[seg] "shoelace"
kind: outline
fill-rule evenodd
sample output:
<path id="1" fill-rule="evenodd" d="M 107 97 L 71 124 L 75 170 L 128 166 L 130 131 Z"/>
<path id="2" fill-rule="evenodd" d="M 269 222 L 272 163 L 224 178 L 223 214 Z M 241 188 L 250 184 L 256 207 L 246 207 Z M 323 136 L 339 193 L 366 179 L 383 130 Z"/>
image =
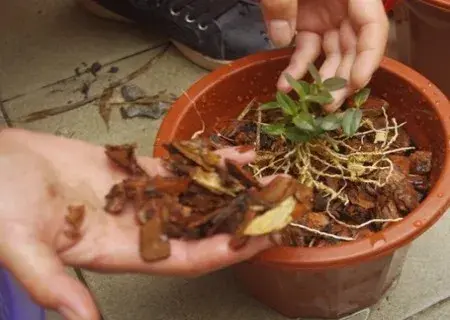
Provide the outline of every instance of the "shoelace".
<path id="1" fill-rule="evenodd" d="M 188 23 L 197 23 L 199 30 L 205 30 L 208 28 L 208 24 L 222 15 L 239 2 L 241 0 L 158 0 L 159 5 L 168 2 L 170 13 L 174 16 L 180 15 L 182 10 L 188 6 L 190 11 L 185 14 L 185 21 Z"/>

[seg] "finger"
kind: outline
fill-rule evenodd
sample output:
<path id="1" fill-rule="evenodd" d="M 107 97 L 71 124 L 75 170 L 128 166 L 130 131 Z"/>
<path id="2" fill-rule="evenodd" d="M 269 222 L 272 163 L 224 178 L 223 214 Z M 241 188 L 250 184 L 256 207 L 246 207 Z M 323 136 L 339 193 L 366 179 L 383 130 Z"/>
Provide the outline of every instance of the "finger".
<path id="1" fill-rule="evenodd" d="M 236 251 L 229 247 L 229 242 L 232 236 L 221 234 L 206 239 L 195 241 L 170 240 L 171 251 L 171 255 L 166 259 L 154 262 L 144 262 L 139 254 L 138 245 L 138 230 L 136 226 L 136 230 L 128 229 L 127 232 L 115 233 L 116 245 L 105 247 L 105 251 L 100 254 L 98 258 L 83 267 L 104 272 L 129 272 L 152 273 L 163 275 L 196 276 L 217 270 L 248 259 L 262 251 L 269 248 L 273 245 L 267 237 L 252 238 L 242 249 Z"/>
<path id="2" fill-rule="evenodd" d="M 325 33 L 323 39 L 323 50 L 326 57 L 324 62 L 319 71 L 320 75 L 323 80 L 334 77 L 338 68 L 341 62 L 341 55 L 340 42 L 339 37 L 340 35 L 338 30 L 332 30 Z"/>
<path id="3" fill-rule="evenodd" d="M 39 242 L 35 239 L 28 239 L 14 244 L 14 248 L 8 247 L 0 248 L 0 255 L 2 262 L 26 289 L 34 300 L 41 305 L 47 308 L 56 310 L 62 314 L 67 320 L 95 320 L 100 318 L 94 302 L 88 290 L 80 282 L 68 275 L 65 271 L 64 267 L 55 254 L 44 244 Z M 26 239 L 25 235 L 22 239 Z"/>
<path id="4" fill-rule="evenodd" d="M 384 54 L 388 40 L 389 24 L 387 16 L 383 6 L 382 1 L 376 0 L 352 0 L 349 4 L 349 16 L 358 32 L 357 56 L 351 71 L 351 85 L 357 89 L 363 88 L 370 80 L 373 74 L 379 66 Z"/>
<path id="5" fill-rule="evenodd" d="M 218 235 L 208 239 L 202 240 L 195 243 L 187 243 L 184 264 L 184 270 L 181 272 L 188 275 L 197 276 L 219 270 L 224 268 L 247 260 L 259 253 L 273 246 L 268 237 L 255 237 L 250 239 L 244 247 L 238 250 L 233 250 L 229 244 L 232 236 L 226 235 Z"/>
<path id="6" fill-rule="evenodd" d="M 288 46 L 291 42 L 294 36 L 296 28 L 297 12 L 297 0 L 261 0 L 261 7 L 266 23 L 269 37 L 275 46 L 281 47 Z"/>
<path id="7" fill-rule="evenodd" d="M 321 48 L 321 38 L 319 34 L 304 31 L 299 33 L 296 37 L 296 48 L 289 65 L 282 74 L 287 73 L 291 75 L 294 79 L 298 79 L 302 78 L 305 74 L 308 68 L 308 64 L 314 62 L 320 54 Z M 281 76 L 278 82 L 277 86 L 279 90 L 284 91 L 288 91 L 291 89 L 285 77 Z"/>
<path id="8" fill-rule="evenodd" d="M 229 147 L 231 148 L 226 148 L 215 151 L 215 153 L 221 156 L 221 166 L 225 167 L 224 160 L 227 159 L 233 160 L 235 161 L 242 165 L 248 164 L 254 160 L 256 156 L 256 152 L 253 148 L 251 149 L 239 147 Z"/>
<path id="9" fill-rule="evenodd" d="M 263 184 L 265 186 L 269 184 L 275 179 L 278 177 L 291 177 L 287 174 L 276 174 L 278 175 L 273 175 L 264 177 L 258 180 Z"/>
<path id="10" fill-rule="evenodd" d="M 349 81 L 346 87 L 342 89 L 332 92 L 333 97 L 334 99 L 333 103 L 329 104 L 324 107 L 325 111 L 330 112 L 334 112 L 343 104 L 345 100 L 348 96 L 354 92 L 350 79 L 351 70 L 355 61 L 356 57 L 356 52 L 357 38 L 353 28 L 348 20 L 344 20 L 341 26 L 339 33 L 339 38 L 342 55 L 341 62 L 336 72 L 336 76 L 343 78 Z"/>
<path id="11" fill-rule="evenodd" d="M 148 175 L 153 176 L 161 176 L 165 177 L 171 175 L 169 171 L 164 167 L 163 160 L 159 158 L 141 157 L 139 157 L 138 160 L 139 165 L 140 165 Z"/>
<path id="12" fill-rule="evenodd" d="M 254 150 L 246 148 L 238 147 L 231 147 L 215 151 L 221 158 L 220 166 L 225 167 L 224 160 L 225 158 L 233 160 L 241 164 L 246 164 L 254 160 L 256 154 Z M 137 159 L 140 165 L 141 165 L 145 172 L 151 176 L 170 176 L 171 174 L 164 166 L 162 159 L 156 158 L 145 157 L 141 157 Z"/>

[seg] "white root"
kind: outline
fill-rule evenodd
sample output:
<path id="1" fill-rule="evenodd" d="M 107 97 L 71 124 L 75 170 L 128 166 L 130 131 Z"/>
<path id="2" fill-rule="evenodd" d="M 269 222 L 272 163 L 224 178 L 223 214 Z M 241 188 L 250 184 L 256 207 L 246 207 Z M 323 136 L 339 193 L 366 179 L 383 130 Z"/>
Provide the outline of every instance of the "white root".
<path id="1" fill-rule="evenodd" d="M 383 106 L 382 109 L 385 120 L 385 127 L 386 137 L 387 137 L 389 130 L 387 129 L 389 126 L 389 118 L 387 114 L 386 110 Z M 395 119 L 393 117 L 394 125 L 394 129 L 395 133 L 393 138 L 391 139 L 390 143 L 394 142 L 397 139 L 398 135 L 398 129 L 397 124 Z M 389 143 L 387 146 L 387 139 L 383 142 L 382 146 L 383 150 L 387 149 L 389 147 Z"/>
<path id="2" fill-rule="evenodd" d="M 243 120 L 246 115 L 247 115 L 254 105 L 256 100 L 255 98 L 250 101 L 241 113 L 237 118 L 238 122 L 239 121 Z"/>
<path id="3" fill-rule="evenodd" d="M 301 229 L 312 233 L 323 237 L 331 238 L 336 240 L 347 241 L 353 241 L 356 239 L 349 237 L 339 236 L 329 233 L 324 232 L 311 228 L 308 227 L 301 224 L 291 222 L 290 225 L 291 226 L 296 227 Z"/>
<path id="4" fill-rule="evenodd" d="M 261 178 L 268 175 L 280 173 L 286 173 L 297 177 L 300 183 L 313 187 L 317 190 L 323 192 L 328 201 L 325 212 L 334 222 L 351 230 L 359 230 L 373 224 L 395 223 L 403 220 L 403 218 L 391 219 L 372 219 L 361 224 L 350 224 L 340 220 L 331 213 L 330 206 L 333 201 L 339 201 L 345 205 L 349 204 L 349 198 L 347 194 L 348 182 L 373 185 L 380 188 L 386 186 L 394 171 L 394 164 L 388 155 L 414 150 L 414 147 L 405 147 L 397 148 L 393 147 L 399 136 L 399 130 L 405 123 L 398 124 L 395 118 L 390 119 L 384 107 L 383 112 L 386 125 L 378 130 L 370 120 L 364 119 L 361 126 L 361 131 L 352 136 L 361 141 L 361 146 L 352 146 L 352 141 L 350 137 L 332 132 L 325 133 L 319 139 L 315 139 L 308 142 L 294 145 L 292 149 L 287 149 L 276 153 L 260 150 L 260 140 L 262 117 L 261 112 L 257 113 L 254 121 L 257 125 L 257 138 L 256 145 L 259 150 L 256 161 L 250 165 L 256 178 Z M 290 222 L 291 226 L 304 230 L 321 237 L 344 241 L 353 241 L 357 238 L 341 236 L 317 230 L 295 222 Z M 323 178 L 331 178 L 341 181 L 344 185 L 337 191 L 324 183 Z M 365 142 L 374 143 L 374 148 L 367 151 L 363 150 Z M 382 143 L 375 144 L 376 135 L 383 135 L 384 140 L 377 140 Z M 318 242 L 316 237 L 306 246 L 313 246 Z M 238 119 L 244 121 L 245 115 Z M 251 108 L 246 108 L 246 115 Z"/>
<path id="5" fill-rule="evenodd" d="M 389 219 L 373 219 L 365 222 L 361 224 L 357 225 L 348 224 L 340 220 L 331 213 L 329 209 L 330 204 L 333 199 L 330 199 L 327 204 L 326 211 L 327 215 L 334 221 L 337 223 L 350 229 L 357 229 L 355 230 L 361 229 L 375 223 L 390 223 L 399 222 L 403 220 L 403 218 Z"/>
<path id="6" fill-rule="evenodd" d="M 202 126 L 201 129 L 193 133 L 193 134 L 191 137 L 193 140 L 198 138 L 205 132 L 206 128 L 205 122 L 204 121 L 197 107 L 195 102 L 191 99 L 187 93 L 183 90 L 183 94 L 187 97 L 187 99 L 193 103 L 193 107 L 199 118 Z"/>
<path id="7" fill-rule="evenodd" d="M 257 124 L 256 141 L 256 151 L 259 151 L 260 149 L 261 128 L 262 114 L 261 110 L 258 109 L 257 114 L 257 119 L 258 117 Z"/>

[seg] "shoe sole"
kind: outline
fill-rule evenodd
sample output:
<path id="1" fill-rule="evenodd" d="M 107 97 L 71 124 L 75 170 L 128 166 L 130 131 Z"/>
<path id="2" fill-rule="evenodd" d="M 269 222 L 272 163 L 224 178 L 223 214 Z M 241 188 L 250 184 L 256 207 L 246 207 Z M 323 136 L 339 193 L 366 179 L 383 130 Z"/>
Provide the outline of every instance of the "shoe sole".
<path id="1" fill-rule="evenodd" d="M 214 70 L 224 65 L 230 64 L 233 61 L 221 60 L 212 58 L 192 49 L 185 45 L 175 40 L 170 39 L 174 46 L 189 60 L 199 66 L 210 71 Z M 134 24 L 135 22 L 117 14 L 103 7 L 97 3 L 93 0 L 76 0 L 81 6 L 94 15 L 105 19 L 112 20 L 124 23 Z"/>

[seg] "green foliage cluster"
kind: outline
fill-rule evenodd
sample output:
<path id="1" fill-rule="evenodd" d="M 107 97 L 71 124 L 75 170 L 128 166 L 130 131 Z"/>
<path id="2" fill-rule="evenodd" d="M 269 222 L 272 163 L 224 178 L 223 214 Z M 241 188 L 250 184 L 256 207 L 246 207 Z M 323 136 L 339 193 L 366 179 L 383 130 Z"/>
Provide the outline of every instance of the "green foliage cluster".
<path id="1" fill-rule="evenodd" d="M 283 116 L 283 121 L 276 123 L 264 124 L 262 127 L 263 132 L 272 135 L 278 136 L 282 135 L 290 141 L 294 143 L 307 142 L 327 132 L 341 129 L 347 136 L 351 136 L 355 134 L 360 126 L 362 117 L 362 112 L 360 108 L 367 100 L 371 91 L 365 88 L 357 92 L 353 98 L 354 106 L 346 109 L 344 112 L 333 113 L 323 116 L 318 116 L 321 107 L 333 102 L 333 98 L 331 92 L 345 87 L 347 83 L 345 79 L 337 77 L 330 78 L 323 81 L 320 76 L 318 71 L 314 65 L 310 63 L 309 68 L 309 72 L 314 80 L 311 84 L 302 80 L 295 80 L 288 73 L 285 76 L 288 82 L 297 95 L 299 99 L 293 99 L 287 94 L 283 92 L 277 92 L 276 96 L 276 100 L 262 105 L 259 110 L 263 110 L 281 109 Z"/>

